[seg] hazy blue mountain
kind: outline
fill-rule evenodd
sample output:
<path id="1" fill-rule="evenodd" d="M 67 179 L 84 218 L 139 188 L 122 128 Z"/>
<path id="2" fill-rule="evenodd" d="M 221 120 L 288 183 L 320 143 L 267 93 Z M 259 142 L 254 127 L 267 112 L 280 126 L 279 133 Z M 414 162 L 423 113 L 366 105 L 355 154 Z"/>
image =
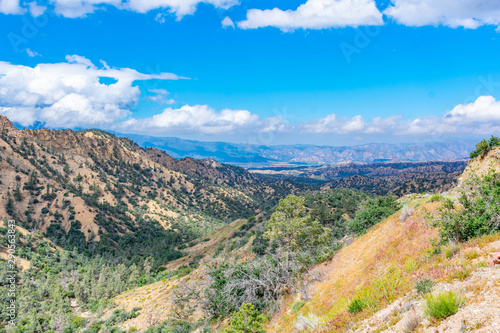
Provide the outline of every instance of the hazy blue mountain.
<path id="1" fill-rule="evenodd" d="M 221 142 L 209 142 L 186 140 L 173 137 L 155 137 L 131 134 L 117 134 L 129 138 L 144 147 L 152 147 L 160 149 L 176 158 L 189 157 L 199 159 L 211 158 L 223 163 L 228 163 L 249 166 L 254 166 L 276 164 L 293 164 L 297 165 L 304 164 L 309 165 L 322 164 L 357 163 L 398 162 L 447 161 L 465 159 L 474 148 L 474 143 L 467 141 L 393 144 L 378 143 L 353 146 L 344 146 L 340 147 L 307 145 L 290 145 L 262 146 Z"/>

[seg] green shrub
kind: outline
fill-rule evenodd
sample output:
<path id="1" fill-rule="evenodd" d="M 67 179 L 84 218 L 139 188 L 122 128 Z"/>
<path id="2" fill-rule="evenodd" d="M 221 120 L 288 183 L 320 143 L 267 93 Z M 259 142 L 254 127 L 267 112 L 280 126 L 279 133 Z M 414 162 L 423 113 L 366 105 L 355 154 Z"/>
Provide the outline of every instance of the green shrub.
<path id="1" fill-rule="evenodd" d="M 494 136 L 490 136 L 492 137 L 487 141 L 484 139 L 476 145 L 476 150 L 475 150 L 470 154 L 470 158 L 473 159 L 484 154 L 485 154 L 490 151 L 493 147 L 500 146 L 500 138 Z"/>
<path id="2" fill-rule="evenodd" d="M 363 311 L 363 310 L 366 306 L 366 304 L 363 300 L 359 299 L 354 299 L 348 306 L 348 311 L 353 314 L 356 314 Z"/>
<path id="3" fill-rule="evenodd" d="M 253 304 L 246 304 L 246 303 L 241 306 L 239 310 L 231 320 L 231 325 L 229 328 L 225 329 L 224 333 L 265 333 L 265 329 L 262 329 L 262 325 L 265 320 L 264 315 L 254 308 Z"/>
<path id="4" fill-rule="evenodd" d="M 71 326 L 76 329 L 77 328 L 84 327 L 85 325 L 86 319 L 81 317 L 73 317 L 71 321 Z"/>
<path id="5" fill-rule="evenodd" d="M 440 202 L 445 198 L 440 194 L 433 194 L 428 200 L 428 202 Z"/>
<path id="6" fill-rule="evenodd" d="M 353 232 L 359 235 L 365 233 L 370 228 L 384 219 L 390 216 L 400 209 L 400 205 L 394 196 L 388 196 L 386 197 L 378 197 L 365 203 L 361 209 L 357 211 L 355 217 L 348 225 L 349 229 Z"/>
<path id="7" fill-rule="evenodd" d="M 449 243 L 445 250 L 445 257 L 448 259 L 452 259 L 456 254 L 460 252 L 460 246 L 455 243 L 451 242 L 452 243 Z"/>
<path id="8" fill-rule="evenodd" d="M 180 278 L 184 277 L 190 274 L 194 269 L 194 268 L 186 266 L 187 265 L 181 265 L 176 271 L 176 275 L 179 279 Z"/>
<path id="9" fill-rule="evenodd" d="M 415 283 L 415 288 L 418 294 L 426 294 L 432 291 L 433 288 L 435 284 L 435 281 L 431 279 L 427 278 L 423 278 Z"/>
<path id="10" fill-rule="evenodd" d="M 299 311 L 305 304 L 305 302 L 301 300 L 296 302 L 291 306 L 290 311 L 293 313 L 295 313 Z"/>
<path id="11" fill-rule="evenodd" d="M 452 292 L 445 292 L 435 295 L 431 295 L 427 296 L 426 300 L 425 309 L 425 313 L 429 316 L 438 319 L 443 319 L 448 317 L 457 313 L 459 308 L 465 303 L 465 299 L 463 295 L 458 295 Z"/>
<path id="12" fill-rule="evenodd" d="M 463 242 L 473 238 L 500 230 L 500 224 L 496 222 L 496 217 L 500 211 L 500 175 L 492 171 L 482 178 L 473 178 L 467 182 L 462 190 L 457 205 L 450 200 L 446 200 L 441 210 L 436 224 L 440 229 L 441 238 L 445 241 L 456 241 Z"/>

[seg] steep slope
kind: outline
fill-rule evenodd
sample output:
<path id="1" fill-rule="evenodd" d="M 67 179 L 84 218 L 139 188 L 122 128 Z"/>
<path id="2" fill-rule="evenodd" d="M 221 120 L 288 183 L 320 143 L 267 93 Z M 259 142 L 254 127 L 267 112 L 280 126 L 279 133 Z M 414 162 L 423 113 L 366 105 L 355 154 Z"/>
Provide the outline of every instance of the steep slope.
<path id="1" fill-rule="evenodd" d="M 500 147 L 493 147 L 490 151 L 472 160 L 470 160 L 464 172 L 460 178 L 461 182 L 465 181 L 472 176 L 480 177 L 485 175 L 491 171 L 500 172 Z"/>
<path id="2" fill-rule="evenodd" d="M 359 238 L 336 254 L 332 260 L 314 268 L 310 273 L 318 276 L 319 281 L 311 285 L 308 292 L 311 296 L 297 312 L 291 310 L 300 299 L 300 295 L 289 298 L 267 328 L 268 332 L 292 332 L 297 331 L 338 332 L 405 332 L 406 322 L 411 316 L 420 318 L 418 323 L 422 329 L 416 332 L 443 332 L 451 330 L 458 333 L 465 319 L 468 328 L 479 328 L 478 332 L 496 332 L 500 324 L 494 295 L 500 293 L 498 269 L 485 268 L 491 261 L 492 254 L 500 250 L 499 235 L 486 237 L 463 245 L 450 257 L 445 253 L 436 253 L 432 241 L 437 235 L 437 230 L 428 224 L 429 213 L 435 212 L 440 203 L 431 203 L 428 199 L 422 198 L 406 203 L 415 206 L 415 213 L 406 220 L 401 219 L 398 213 L 375 227 L 365 235 Z M 414 284 L 423 278 L 429 278 L 438 282 L 434 290 L 453 290 L 467 293 L 466 307 L 455 315 L 442 322 L 436 322 L 424 318 L 422 311 L 422 297 L 413 290 Z M 360 300 L 363 305 L 362 311 L 356 313 L 348 310 L 354 300 Z"/>
<path id="3" fill-rule="evenodd" d="M 176 160 L 161 151 L 154 149 L 145 150 L 128 139 L 121 139 L 103 131 L 91 130 L 77 132 L 69 130 L 17 130 L 7 118 L 0 116 L 0 193 L 0 218 L 14 217 L 23 227 L 39 229 L 59 243 L 70 246 L 85 246 L 85 241 L 98 241 L 103 238 L 115 245 L 123 242 L 123 236 L 135 234 L 146 227 L 155 229 L 160 226 L 174 230 L 183 229 L 185 238 L 192 238 L 220 227 L 227 221 L 253 215 L 256 211 L 288 194 L 306 188 L 288 182 L 263 180 L 238 167 L 223 165 L 212 160 L 197 161 L 192 159 Z"/>

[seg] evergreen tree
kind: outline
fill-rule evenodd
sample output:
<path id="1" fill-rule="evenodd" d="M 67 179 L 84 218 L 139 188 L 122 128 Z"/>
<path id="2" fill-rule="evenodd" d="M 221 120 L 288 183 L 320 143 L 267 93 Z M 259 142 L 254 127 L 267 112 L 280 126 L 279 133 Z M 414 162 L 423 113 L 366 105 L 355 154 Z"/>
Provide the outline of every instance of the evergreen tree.
<path id="1" fill-rule="evenodd" d="M 14 194 L 14 198 L 17 202 L 21 202 L 23 199 L 23 197 L 20 189 L 20 185 L 18 184 L 17 183 L 15 190 L 14 188 L 13 196 Z"/>
<path id="2" fill-rule="evenodd" d="M 7 201 L 5 207 L 7 214 L 11 216 L 14 216 L 14 202 L 11 196 L 10 191 L 9 190 L 7 193 Z"/>
<path id="3" fill-rule="evenodd" d="M 138 281 L 140 276 L 139 271 L 136 265 L 134 263 L 130 268 L 130 272 L 129 281 L 128 281 L 130 285 L 135 285 Z"/>
<path id="4" fill-rule="evenodd" d="M 143 269 L 147 278 L 151 277 L 150 276 L 150 274 L 152 267 L 152 263 L 153 259 L 150 257 L 149 257 L 144 261 L 143 268 Z"/>
<path id="5" fill-rule="evenodd" d="M 288 252 L 294 252 L 313 248 L 328 243 L 331 234 L 331 230 L 322 226 L 317 220 L 313 220 L 310 215 L 306 214 L 304 202 L 305 204 L 305 199 L 294 195 L 290 195 L 286 198 L 281 200 L 278 207 L 271 217 L 266 234 L 267 238 L 278 241 L 282 248 Z"/>

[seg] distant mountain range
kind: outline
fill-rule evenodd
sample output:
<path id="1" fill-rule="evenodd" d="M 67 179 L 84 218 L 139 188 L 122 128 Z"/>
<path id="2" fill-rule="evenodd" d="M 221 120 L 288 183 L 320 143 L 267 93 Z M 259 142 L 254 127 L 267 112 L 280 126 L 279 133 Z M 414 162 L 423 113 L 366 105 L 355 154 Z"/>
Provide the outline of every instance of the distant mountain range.
<path id="1" fill-rule="evenodd" d="M 211 158 L 223 163 L 236 164 L 247 167 L 253 167 L 275 165 L 310 165 L 356 163 L 399 162 L 448 161 L 467 159 L 476 144 L 469 141 L 417 143 L 388 144 L 378 143 L 355 146 L 345 146 L 341 147 L 306 145 L 289 145 L 263 146 L 244 144 L 235 144 L 223 142 L 207 142 L 187 140 L 170 137 L 155 137 L 131 134 L 116 134 L 119 136 L 126 137 L 146 148 L 152 147 L 157 148 L 176 158 L 190 157 L 197 159 Z"/>

